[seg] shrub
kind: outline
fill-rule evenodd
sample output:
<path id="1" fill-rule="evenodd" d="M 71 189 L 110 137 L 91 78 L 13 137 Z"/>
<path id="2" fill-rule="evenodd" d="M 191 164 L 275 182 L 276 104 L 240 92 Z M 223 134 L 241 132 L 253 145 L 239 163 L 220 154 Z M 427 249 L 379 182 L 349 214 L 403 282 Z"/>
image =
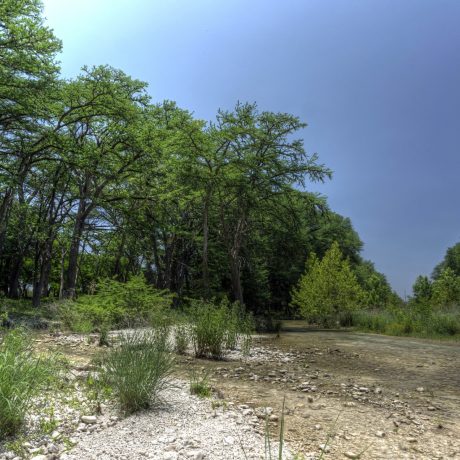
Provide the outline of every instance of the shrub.
<path id="1" fill-rule="evenodd" d="M 460 333 L 460 318 L 453 315 L 445 313 L 441 313 L 432 318 L 432 329 L 435 334 L 444 335 L 448 335 L 453 336 Z"/>
<path id="2" fill-rule="evenodd" d="M 144 278 L 140 276 L 134 276 L 126 284 L 113 280 L 103 280 L 99 282 L 96 295 L 83 295 L 75 301 L 66 301 L 59 304 L 58 315 L 65 327 L 75 332 L 85 333 L 118 327 L 145 325 L 153 321 L 157 321 L 171 304 L 173 295 L 167 291 L 157 289 L 147 284 Z"/>
<path id="3" fill-rule="evenodd" d="M 159 329 L 147 332 L 137 331 L 133 333 L 121 335 L 119 344 L 101 357 L 101 378 L 112 390 L 119 403 L 121 409 L 127 413 L 132 413 L 149 407 L 156 402 L 159 392 L 167 386 L 173 366 L 173 359 L 168 346 L 168 329 Z"/>
<path id="4" fill-rule="evenodd" d="M 293 290 L 291 306 L 299 309 L 302 316 L 312 322 L 318 322 L 326 327 L 335 326 L 337 322 L 337 315 L 341 312 L 351 312 L 362 308 L 365 294 L 360 286 L 348 260 L 344 259 L 337 242 L 335 241 L 320 261 L 315 254 L 311 255 L 307 262 L 306 270 Z"/>
<path id="5" fill-rule="evenodd" d="M 6 436 L 15 434 L 23 425 L 27 411 L 33 403 L 33 398 L 42 392 L 48 385 L 52 383 L 57 372 L 56 361 L 36 355 L 32 349 L 32 343 L 25 330 L 21 329 L 16 329 L 4 334 L 0 344 L 0 439 Z"/>
<path id="6" fill-rule="evenodd" d="M 216 359 L 221 359 L 227 350 L 235 348 L 239 340 L 244 336 L 248 338 L 252 329 L 252 320 L 250 316 L 246 314 L 241 306 L 233 304 L 229 305 L 228 301 L 223 301 L 218 305 L 209 302 L 201 301 L 193 301 L 189 312 L 191 323 L 191 335 L 196 357 L 210 357 Z M 249 342 L 246 340 L 246 347 L 250 346 Z"/>

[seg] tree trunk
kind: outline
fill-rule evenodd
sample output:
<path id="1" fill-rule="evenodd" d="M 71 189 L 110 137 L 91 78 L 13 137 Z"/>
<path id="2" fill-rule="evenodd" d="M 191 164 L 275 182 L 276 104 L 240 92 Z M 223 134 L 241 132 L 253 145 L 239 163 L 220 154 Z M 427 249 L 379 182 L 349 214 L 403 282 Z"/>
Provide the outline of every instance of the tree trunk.
<path id="1" fill-rule="evenodd" d="M 67 252 L 67 250 L 63 247 L 62 246 L 61 253 L 61 261 L 60 278 L 59 299 L 60 300 L 64 299 L 65 279 L 65 260 Z"/>
<path id="2" fill-rule="evenodd" d="M 242 289 L 240 267 L 238 257 L 231 256 L 230 262 L 231 268 L 231 276 L 232 288 L 234 300 L 238 302 L 243 305 L 244 303 L 243 293 Z"/>
<path id="3" fill-rule="evenodd" d="M 3 248 L 5 239 L 9 215 L 13 198 L 13 193 L 12 189 L 7 189 L 1 203 L 0 208 L 0 259 L 3 253 Z"/>
<path id="4" fill-rule="evenodd" d="M 23 265 L 23 254 L 20 252 L 16 252 L 13 257 L 11 263 L 10 268 L 10 272 L 8 293 L 8 297 L 13 299 L 17 299 L 20 297 L 19 282 L 22 269 Z"/>
<path id="5" fill-rule="evenodd" d="M 79 207 L 77 213 L 70 246 L 68 264 L 65 279 L 65 283 L 63 295 L 64 298 L 69 298 L 74 299 L 76 296 L 76 289 L 78 266 L 78 261 L 79 257 L 81 240 L 86 219 L 90 211 L 91 207 L 86 207 L 85 198 L 80 198 Z"/>
<path id="6" fill-rule="evenodd" d="M 203 222 L 203 243 L 202 266 L 202 271 L 203 293 L 205 299 L 209 299 L 210 295 L 209 265 L 208 263 L 209 223 L 209 212 L 210 192 L 207 190 L 204 207 Z"/>

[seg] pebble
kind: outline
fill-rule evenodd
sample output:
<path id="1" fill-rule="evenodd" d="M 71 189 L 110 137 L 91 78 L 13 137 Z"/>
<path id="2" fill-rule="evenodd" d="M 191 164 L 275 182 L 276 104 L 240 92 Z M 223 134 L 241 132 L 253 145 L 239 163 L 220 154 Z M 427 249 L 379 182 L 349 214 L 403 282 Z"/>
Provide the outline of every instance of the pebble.
<path id="1" fill-rule="evenodd" d="M 96 424 L 97 422 L 97 417 L 95 416 L 81 416 L 81 422 L 85 424 Z"/>

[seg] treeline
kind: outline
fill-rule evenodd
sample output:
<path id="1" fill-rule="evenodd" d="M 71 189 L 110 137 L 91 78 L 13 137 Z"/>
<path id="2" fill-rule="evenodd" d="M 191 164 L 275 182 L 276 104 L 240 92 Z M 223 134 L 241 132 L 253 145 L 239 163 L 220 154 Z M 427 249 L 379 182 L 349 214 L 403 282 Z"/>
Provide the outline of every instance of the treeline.
<path id="1" fill-rule="evenodd" d="M 460 243 L 458 243 L 447 249 L 444 259 L 434 269 L 431 277 L 419 275 L 413 286 L 413 295 L 409 301 L 421 309 L 438 309 L 460 305 Z"/>
<path id="2" fill-rule="evenodd" d="M 324 197 L 304 191 L 310 182 L 328 180 L 332 172 L 304 150 L 303 141 L 295 137 L 306 125 L 293 115 L 260 111 L 255 104 L 237 103 L 232 111 L 219 110 L 213 122 L 203 122 L 172 102 L 152 103 L 146 84 L 108 66 L 85 68 L 75 79 L 62 80 L 56 58 L 62 44 L 44 24 L 40 0 L 2 0 L 0 12 L 0 290 L 11 299 L 29 294 L 37 307 L 44 297 L 74 298 L 78 293 L 93 293 L 98 279 L 111 278 L 124 282 L 133 275 L 144 274 L 150 285 L 186 296 L 207 298 L 228 296 L 257 310 L 288 308 L 291 290 L 304 270 L 307 255 L 314 252 L 321 258 L 336 240 L 375 306 L 384 306 L 391 300 L 391 290 L 383 275 L 376 272 L 372 264 L 360 258 L 362 243 L 349 220 L 329 210 Z"/>

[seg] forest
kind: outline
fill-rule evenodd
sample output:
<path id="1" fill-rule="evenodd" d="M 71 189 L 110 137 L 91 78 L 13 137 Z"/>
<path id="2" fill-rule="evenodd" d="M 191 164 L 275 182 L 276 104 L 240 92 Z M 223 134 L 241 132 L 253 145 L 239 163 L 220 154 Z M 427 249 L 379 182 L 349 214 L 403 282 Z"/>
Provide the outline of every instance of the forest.
<path id="1" fill-rule="evenodd" d="M 109 66 L 84 67 L 79 75 L 67 80 L 61 77 L 57 57 L 63 46 L 44 22 L 41 2 L 9 0 L 1 3 L 0 56 L 0 291 L 6 306 L 10 299 L 21 299 L 36 308 L 47 302 L 96 294 L 107 281 L 125 283 L 140 276 L 145 285 L 162 292 L 172 293 L 175 309 L 194 299 L 237 302 L 254 314 L 278 317 L 302 317 L 324 324 L 334 324 L 339 314 L 341 324 L 354 323 L 351 313 L 357 310 L 379 312 L 438 311 L 459 301 L 459 266 L 447 263 L 436 268 L 431 282 L 426 276 L 417 278 L 413 295 L 406 304 L 391 288 L 384 275 L 360 255 L 364 245 L 349 219 L 331 210 L 326 197 L 310 191 L 312 183 L 332 180 L 332 172 L 315 153 L 308 153 L 300 136 L 307 124 L 294 115 L 260 110 L 256 104 L 236 101 L 234 108 L 218 110 L 213 121 L 201 120 L 172 101 L 154 102 L 147 84 Z"/>

